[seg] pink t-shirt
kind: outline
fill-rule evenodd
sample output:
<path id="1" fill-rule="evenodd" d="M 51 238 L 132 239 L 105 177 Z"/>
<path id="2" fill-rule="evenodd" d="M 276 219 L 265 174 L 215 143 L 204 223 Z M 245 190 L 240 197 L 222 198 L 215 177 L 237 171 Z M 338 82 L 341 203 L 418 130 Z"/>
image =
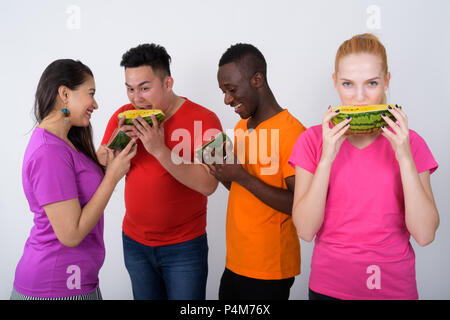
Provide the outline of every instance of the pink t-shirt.
<path id="1" fill-rule="evenodd" d="M 415 272 L 415 255 L 409 240 L 411 235 L 406 228 L 404 198 L 399 166 L 390 142 L 380 134 L 372 144 L 360 150 L 345 140 L 331 168 L 323 225 L 316 235 L 309 283 L 310 289 L 319 293 L 341 299 L 418 299 Z M 289 162 L 293 167 L 298 166 L 314 174 L 320 159 L 322 150 L 322 126 L 318 125 L 310 128 L 300 136 L 295 145 Z M 418 173 L 426 171 L 434 172 L 438 166 L 424 140 L 414 131 L 410 129 L 410 141 L 412 154 Z"/>

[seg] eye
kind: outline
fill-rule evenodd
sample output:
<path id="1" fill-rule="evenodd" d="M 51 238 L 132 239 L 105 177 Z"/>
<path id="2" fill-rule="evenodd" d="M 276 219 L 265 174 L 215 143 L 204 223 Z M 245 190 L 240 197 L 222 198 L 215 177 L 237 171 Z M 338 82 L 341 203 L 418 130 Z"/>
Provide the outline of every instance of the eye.
<path id="1" fill-rule="evenodd" d="M 127 90 L 128 92 L 132 92 L 135 90 L 133 88 L 129 88 L 128 86 Z"/>
<path id="2" fill-rule="evenodd" d="M 378 82 L 376 81 L 370 81 L 369 84 L 369 86 L 377 86 L 378 84 Z"/>
<path id="3" fill-rule="evenodd" d="M 149 90 L 149 88 L 148 87 L 145 87 L 141 88 L 141 92 L 142 90 L 144 92 Z"/>
<path id="4" fill-rule="evenodd" d="M 341 84 L 345 87 L 351 86 L 351 82 L 347 81 L 346 81 Z"/>

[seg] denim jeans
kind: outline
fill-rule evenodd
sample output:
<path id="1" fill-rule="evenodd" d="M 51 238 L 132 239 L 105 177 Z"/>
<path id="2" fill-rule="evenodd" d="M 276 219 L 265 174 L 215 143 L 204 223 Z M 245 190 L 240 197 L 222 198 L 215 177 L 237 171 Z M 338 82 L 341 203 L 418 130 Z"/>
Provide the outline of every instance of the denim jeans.
<path id="1" fill-rule="evenodd" d="M 153 247 L 144 245 L 135 241 L 122 233 L 125 265 L 131 278 L 134 300 L 205 300 L 206 292 L 206 284 L 208 272 L 208 250 L 207 237 L 206 233 L 199 237 L 185 242 L 171 245 Z"/>

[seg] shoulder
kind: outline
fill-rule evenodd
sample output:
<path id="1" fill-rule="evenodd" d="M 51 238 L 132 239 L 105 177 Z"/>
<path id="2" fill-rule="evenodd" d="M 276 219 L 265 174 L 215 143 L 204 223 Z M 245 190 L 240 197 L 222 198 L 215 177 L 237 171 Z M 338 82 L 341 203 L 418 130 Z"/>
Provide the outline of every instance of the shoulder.
<path id="1" fill-rule="evenodd" d="M 286 109 L 286 110 L 282 112 L 282 116 L 280 117 L 281 123 L 282 124 L 280 128 L 284 129 L 290 133 L 297 133 L 299 134 L 305 131 L 306 131 L 307 128 L 294 116 Z"/>
<path id="2" fill-rule="evenodd" d="M 322 125 L 316 125 L 304 130 L 306 131 L 301 134 L 305 139 L 307 138 L 311 140 L 316 141 L 318 142 L 322 140 Z"/>
<path id="3" fill-rule="evenodd" d="M 24 169 L 28 170 L 32 170 L 33 172 L 37 173 L 35 169 L 38 171 L 47 172 L 56 172 L 57 168 L 63 167 L 68 168 L 74 168 L 74 158 L 69 146 L 64 145 L 64 143 L 59 143 L 58 141 L 54 141 L 50 140 L 44 141 L 40 144 L 35 146 L 31 152 L 26 154 L 24 161 Z"/>
<path id="4" fill-rule="evenodd" d="M 187 98 L 183 98 L 186 100 L 183 105 L 183 110 L 187 111 L 192 112 L 192 111 L 198 113 L 202 115 L 215 115 L 213 116 L 217 115 L 209 109 L 199 104 L 192 101 Z"/>

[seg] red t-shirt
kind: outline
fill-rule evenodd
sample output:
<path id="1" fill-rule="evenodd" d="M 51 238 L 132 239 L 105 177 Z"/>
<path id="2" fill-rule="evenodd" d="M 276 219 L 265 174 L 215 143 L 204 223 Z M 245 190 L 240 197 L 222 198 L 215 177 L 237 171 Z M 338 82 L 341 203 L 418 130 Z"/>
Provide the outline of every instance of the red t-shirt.
<path id="1" fill-rule="evenodd" d="M 125 203 L 126 211 L 123 223 L 123 230 L 126 235 L 138 242 L 150 246 L 160 246 L 184 242 L 198 237 L 206 232 L 206 213 L 207 197 L 198 192 L 191 189 L 179 182 L 160 164 L 158 160 L 146 151 L 139 139 L 137 155 L 131 161 L 131 166 L 125 181 Z M 165 143 L 167 147 L 183 157 L 193 162 L 195 148 L 210 140 L 216 134 L 222 130 L 220 122 L 215 113 L 187 99 L 176 113 L 164 122 Z M 108 142 L 113 132 L 118 127 L 118 114 L 124 111 L 134 109 L 133 105 L 127 104 L 118 109 L 112 116 L 107 126 L 102 142 L 103 145 Z"/>

